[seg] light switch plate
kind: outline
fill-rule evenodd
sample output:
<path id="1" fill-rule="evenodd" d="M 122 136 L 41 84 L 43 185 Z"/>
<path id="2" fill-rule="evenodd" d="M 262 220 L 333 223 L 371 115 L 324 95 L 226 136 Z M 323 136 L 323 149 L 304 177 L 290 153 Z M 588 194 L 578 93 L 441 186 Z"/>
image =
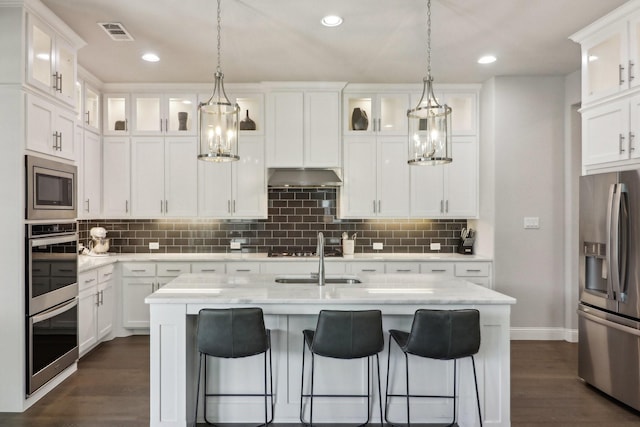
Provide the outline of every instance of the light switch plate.
<path id="1" fill-rule="evenodd" d="M 149 249 L 152 250 L 158 250 L 159 248 L 159 242 L 149 242 Z"/>
<path id="2" fill-rule="evenodd" d="M 540 228 L 539 221 L 539 217 L 524 217 L 523 223 L 525 229 L 538 229 Z"/>
<path id="3" fill-rule="evenodd" d="M 373 250 L 382 250 L 383 248 L 383 243 L 381 242 L 374 242 L 373 245 Z"/>

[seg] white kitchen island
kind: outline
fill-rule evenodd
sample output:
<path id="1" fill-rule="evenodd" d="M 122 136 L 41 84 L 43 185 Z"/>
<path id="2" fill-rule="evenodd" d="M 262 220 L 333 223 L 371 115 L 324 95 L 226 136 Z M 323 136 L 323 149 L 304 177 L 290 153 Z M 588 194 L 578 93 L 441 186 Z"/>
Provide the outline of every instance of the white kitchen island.
<path id="1" fill-rule="evenodd" d="M 195 341 L 197 315 L 200 309 L 258 306 L 264 310 L 266 327 L 272 330 L 273 374 L 275 401 L 275 421 L 282 423 L 297 423 L 299 410 L 302 340 L 302 329 L 315 327 L 318 312 L 322 309 L 356 310 L 381 309 L 386 346 L 380 357 L 383 395 L 387 370 L 388 329 L 410 329 L 414 311 L 420 308 L 445 309 L 474 308 L 480 310 L 481 346 L 476 359 L 483 420 L 486 426 L 510 426 L 510 353 L 509 340 L 510 308 L 515 299 L 463 280 L 422 274 L 359 274 L 360 284 L 328 284 L 322 287 L 313 284 L 275 283 L 275 275 L 241 275 L 183 274 L 145 299 L 151 309 L 151 373 L 150 426 L 193 426 L 195 421 L 195 398 L 198 356 Z M 262 355 L 244 359 L 228 360 L 213 359 L 209 371 L 211 388 L 223 392 L 262 393 Z M 316 393 L 366 393 L 366 360 L 347 361 L 318 358 L 316 362 Z M 411 393 L 451 394 L 452 362 L 410 358 Z M 231 397 L 218 400 L 210 399 L 208 405 L 209 418 L 225 422 L 260 422 L 264 408 L 262 398 Z M 363 418 L 365 399 L 319 399 L 314 400 L 314 420 L 320 423 L 357 422 Z M 471 364 L 469 359 L 459 362 L 459 425 L 478 426 Z M 451 401 L 443 399 L 412 399 L 412 422 L 446 422 L 451 415 Z M 394 346 L 391 355 L 391 391 L 400 392 L 404 387 L 404 355 Z M 390 406 L 390 418 L 399 422 L 405 421 L 405 399 L 395 399 Z M 375 409 L 372 415 L 374 421 L 380 419 Z M 202 404 L 198 420 L 202 422 Z"/>

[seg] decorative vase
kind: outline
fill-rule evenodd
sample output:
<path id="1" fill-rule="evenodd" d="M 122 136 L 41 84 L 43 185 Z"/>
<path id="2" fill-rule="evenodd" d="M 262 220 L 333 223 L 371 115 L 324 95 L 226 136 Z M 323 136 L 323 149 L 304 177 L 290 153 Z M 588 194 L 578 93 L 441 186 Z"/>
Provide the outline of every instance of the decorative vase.
<path id="1" fill-rule="evenodd" d="M 246 110 L 246 118 L 241 121 L 240 124 L 240 130 L 256 130 L 256 124 L 249 116 L 249 110 Z"/>
<path id="2" fill-rule="evenodd" d="M 126 125 L 124 120 L 117 120 L 119 121 L 115 121 L 115 126 L 114 128 L 116 131 L 121 130 L 126 130 Z"/>
<path id="3" fill-rule="evenodd" d="M 187 129 L 188 112 L 178 112 L 178 116 L 179 126 L 178 130 L 181 131 L 186 131 Z"/>
<path id="4" fill-rule="evenodd" d="M 368 122 L 368 117 L 366 111 L 359 108 L 354 108 L 352 115 L 352 130 L 367 130 L 369 121 Z"/>

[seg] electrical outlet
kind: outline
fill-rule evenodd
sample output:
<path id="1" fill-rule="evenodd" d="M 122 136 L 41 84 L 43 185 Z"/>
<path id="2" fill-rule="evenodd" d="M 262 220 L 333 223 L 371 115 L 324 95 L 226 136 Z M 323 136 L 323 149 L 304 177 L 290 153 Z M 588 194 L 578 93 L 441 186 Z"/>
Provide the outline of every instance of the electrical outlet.
<path id="1" fill-rule="evenodd" d="M 539 217 L 524 217 L 523 224 L 525 229 L 538 229 L 540 228 L 539 221 Z"/>
<path id="2" fill-rule="evenodd" d="M 383 243 L 381 242 L 374 242 L 373 245 L 373 250 L 382 250 L 383 248 Z"/>
<path id="3" fill-rule="evenodd" d="M 230 244 L 230 249 L 233 250 L 240 250 L 241 248 L 241 242 L 237 241 L 231 241 Z"/>
<path id="4" fill-rule="evenodd" d="M 149 242 L 149 249 L 152 250 L 158 250 L 159 248 L 159 242 Z"/>
<path id="5" fill-rule="evenodd" d="M 437 251 L 441 250 L 441 244 L 439 243 L 430 243 L 430 250 L 435 251 Z"/>

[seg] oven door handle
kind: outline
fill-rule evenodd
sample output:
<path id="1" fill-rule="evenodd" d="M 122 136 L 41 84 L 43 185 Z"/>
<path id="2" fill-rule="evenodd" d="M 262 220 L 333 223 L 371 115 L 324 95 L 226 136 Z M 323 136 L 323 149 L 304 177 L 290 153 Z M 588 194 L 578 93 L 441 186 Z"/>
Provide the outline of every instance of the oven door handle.
<path id="1" fill-rule="evenodd" d="M 78 305 L 78 297 L 74 297 L 73 299 L 66 303 L 62 305 L 54 307 L 50 309 L 36 315 L 32 316 L 32 323 L 35 324 L 47 320 L 56 316 Z"/>
<path id="2" fill-rule="evenodd" d="M 71 242 L 78 241 L 77 233 L 69 236 L 52 237 L 40 238 L 34 238 L 30 239 L 30 243 L 32 247 L 44 246 L 63 243 L 67 243 Z"/>

